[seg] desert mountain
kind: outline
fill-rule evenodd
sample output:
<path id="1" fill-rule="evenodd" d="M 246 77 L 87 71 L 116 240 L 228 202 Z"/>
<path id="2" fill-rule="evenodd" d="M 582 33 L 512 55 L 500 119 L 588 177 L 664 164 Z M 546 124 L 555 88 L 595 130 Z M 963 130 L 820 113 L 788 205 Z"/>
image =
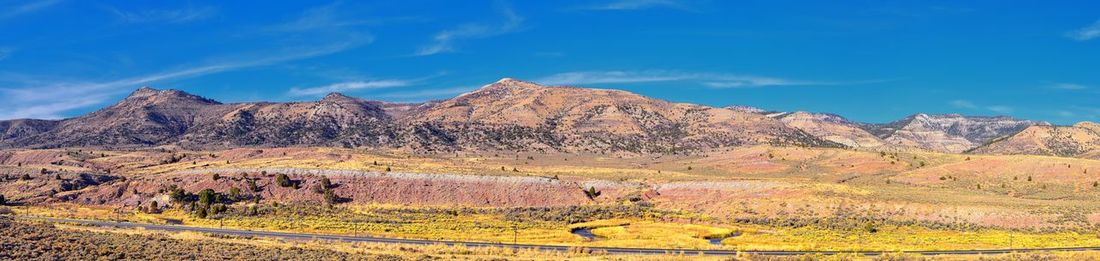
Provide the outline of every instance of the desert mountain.
<path id="1" fill-rule="evenodd" d="M 177 145 L 189 148 L 219 148 L 245 146 L 324 146 L 409 148 L 420 151 L 447 151 L 461 149 L 505 149 L 608 152 L 672 153 L 750 144 L 777 144 L 807 146 L 841 146 L 835 143 L 822 140 L 763 115 L 697 105 L 673 103 L 622 91 L 564 87 L 548 87 L 511 79 L 505 79 L 451 99 L 417 104 L 397 104 L 365 100 L 333 93 L 316 102 L 224 104 L 180 91 L 141 88 L 117 104 L 83 116 L 57 121 L 37 121 L 25 120 L 0 122 L 5 135 L 0 141 L 0 147 L 140 146 Z"/>
<path id="2" fill-rule="evenodd" d="M 382 102 L 364 100 L 333 93 L 316 102 L 270 103 L 248 103 L 208 108 L 212 117 L 204 119 L 194 126 L 192 130 L 183 134 L 179 144 L 185 147 L 204 147 L 212 145 L 228 147 L 247 146 L 285 146 L 308 145 L 341 146 L 378 146 L 391 143 L 393 137 L 391 129 L 393 120 L 385 111 Z"/>
<path id="3" fill-rule="evenodd" d="M 35 135 L 45 132 L 53 128 L 59 121 L 46 120 L 24 119 L 15 119 L 17 120 L 0 121 L 0 141 Z"/>
<path id="4" fill-rule="evenodd" d="M 864 128 L 889 144 L 894 145 L 906 146 L 941 152 L 960 153 L 975 148 L 996 138 L 1006 136 L 1036 125 L 1049 125 L 1049 123 L 1017 119 L 1003 116 L 993 117 L 964 116 L 956 114 L 935 115 L 921 114 L 916 114 L 899 121 L 886 124 L 866 124 Z"/>
<path id="5" fill-rule="evenodd" d="M 41 133 L 7 138 L 2 142 L 17 147 L 95 146 L 100 145 L 150 145 L 167 143 L 187 131 L 198 120 L 210 115 L 204 115 L 206 109 L 220 105 L 218 102 L 176 90 L 159 90 L 143 87 L 115 105 L 75 118 L 62 120 L 46 128 L 40 129 Z"/>
<path id="6" fill-rule="evenodd" d="M 976 153 L 997 154 L 1024 154 L 1092 158 L 1100 158 L 1100 125 L 1090 122 L 1081 122 L 1071 126 L 1031 126 L 1013 135 L 997 140 L 972 150 Z"/>
<path id="7" fill-rule="evenodd" d="M 830 141 L 842 144 L 846 146 L 857 148 L 879 148 L 886 144 L 883 140 L 876 136 L 861 128 L 860 124 L 852 122 L 839 115 L 823 113 L 814 113 L 800 112 L 785 113 L 777 114 L 773 116 L 789 126 L 797 128 L 817 137 Z"/>
<path id="8" fill-rule="evenodd" d="M 449 133 L 448 139 L 439 142 L 478 146 L 489 145 L 506 149 L 527 148 L 544 149 L 567 148 L 586 151 L 616 151 L 671 152 L 696 149 L 766 143 L 813 146 L 836 146 L 762 115 L 690 104 L 674 103 L 650 98 L 624 91 L 565 87 L 547 87 L 512 79 L 504 79 L 480 89 L 439 103 L 403 119 L 410 127 Z"/>

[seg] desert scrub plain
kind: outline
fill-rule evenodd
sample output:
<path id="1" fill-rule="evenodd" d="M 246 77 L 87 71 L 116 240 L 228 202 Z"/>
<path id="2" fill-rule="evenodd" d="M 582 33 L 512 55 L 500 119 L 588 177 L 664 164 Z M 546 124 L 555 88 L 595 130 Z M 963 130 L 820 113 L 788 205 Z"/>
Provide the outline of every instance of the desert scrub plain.
<path id="1" fill-rule="evenodd" d="M 578 248 L 574 251 L 561 253 L 529 250 L 516 250 L 492 248 L 435 245 L 424 246 L 316 241 L 288 241 L 260 238 L 220 236 L 189 232 L 175 233 L 154 232 L 138 229 L 118 229 L 18 221 L 0 217 L 0 259 L 7 260 L 206 260 L 214 259 L 225 260 L 1098 260 L 1099 254 L 1087 252 L 1011 254 L 1004 255 L 924 257 L 904 254 L 889 254 L 871 257 L 850 254 L 786 256 L 782 257 L 743 254 L 733 257 L 704 257 L 680 254 L 648 255 L 609 255 Z"/>
<path id="2" fill-rule="evenodd" d="M 688 155 L 571 154 L 508 152 L 415 154 L 397 151 L 326 148 L 280 148 L 185 151 L 168 147 L 133 151 L 106 151 L 94 149 L 0 150 L 0 191 L 21 213 L 42 216 L 124 220 L 155 223 L 180 222 L 187 225 L 427 239 L 590 246 L 760 250 L 928 250 L 1100 246 L 1097 233 L 1100 222 L 1100 182 L 1095 175 L 1100 163 L 1094 160 L 1036 156 L 962 155 L 904 151 L 886 152 L 794 147 L 752 146 Z M 579 228 L 591 231 L 592 239 L 572 233 Z"/>
<path id="3" fill-rule="evenodd" d="M 1064 252 L 966 256 L 939 256 L 929 257 L 898 253 L 870 257 L 851 254 L 784 256 L 766 256 L 744 253 L 733 257 L 707 257 L 671 253 L 660 255 L 609 255 L 580 248 L 570 252 L 551 252 L 492 248 L 436 245 L 423 246 L 319 241 L 288 241 L 260 238 L 221 236 L 189 232 L 171 233 L 155 232 L 138 229 L 117 229 L 21 221 L 0 217 L 0 260 L 757 260 L 780 261 L 815 260 L 1100 260 L 1100 254 L 1092 252 Z"/>
<path id="4" fill-rule="evenodd" d="M 198 238 L 192 240 L 177 238 L 159 234 L 115 233 L 86 231 L 77 229 L 60 229 L 48 224 L 42 224 L 14 221 L 9 218 L 0 218 L 0 259 L 7 260 L 204 260 L 314 260 L 332 259 L 353 260 L 402 260 L 401 256 L 351 253 L 316 248 L 259 246 Z"/>
<path id="5" fill-rule="evenodd" d="M 695 260 L 701 257 L 679 255 L 611 256 L 580 248 L 571 252 L 546 252 L 531 250 L 516 250 L 496 248 L 435 245 L 422 246 L 367 243 L 351 243 L 320 241 L 288 241 L 260 238 L 224 236 L 188 232 L 172 233 L 155 232 L 138 229 L 120 229 L 20 221 L 0 216 L 0 260 Z M 704 258 L 714 260 L 721 258 Z"/>

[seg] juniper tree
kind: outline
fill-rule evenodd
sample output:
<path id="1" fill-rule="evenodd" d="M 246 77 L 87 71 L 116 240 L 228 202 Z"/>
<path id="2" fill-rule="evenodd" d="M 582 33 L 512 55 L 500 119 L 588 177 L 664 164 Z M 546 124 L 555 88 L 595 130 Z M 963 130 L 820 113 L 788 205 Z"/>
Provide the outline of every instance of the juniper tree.
<path id="1" fill-rule="evenodd" d="M 211 189 L 205 189 L 199 192 L 199 203 L 203 205 L 204 208 L 208 207 L 213 203 L 216 201 L 216 197 L 217 197 L 216 193 Z"/>
<path id="2" fill-rule="evenodd" d="M 283 187 L 290 187 L 293 185 L 287 175 L 281 173 L 276 175 L 276 182 L 278 186 Z"/>

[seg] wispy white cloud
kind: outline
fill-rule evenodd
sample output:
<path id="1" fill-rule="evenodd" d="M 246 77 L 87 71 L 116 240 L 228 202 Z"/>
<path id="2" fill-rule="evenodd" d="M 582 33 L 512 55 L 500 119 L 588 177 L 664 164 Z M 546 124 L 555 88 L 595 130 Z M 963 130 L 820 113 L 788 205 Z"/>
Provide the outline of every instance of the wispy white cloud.
<path id="1" fill-rule="evenodd" d="M 452 52 L 456 50 L 454 46 L 456 42 L 469 39 L 475 39 L 492 37 L 515 32 L 521 29 L 523 24 L 524 18 L 515 13 L 514 10 L 506 6 L 500 6 L 499 11 L 505 20 L 500 24 L 466 24 L 453 29 L 442 31 L 434 35 L 431 42 L 417 50 L 414 54 L 416 56 L 425 56 L 443 53 Z"/>
<path id="2" fill-rule="evenodd" d="M 301 96 L 319 96 L 330 93 L 337 92 L 345 92 L 371 90 L 378 90 L 412 86 L 421 84 L 427 80 L 447 75 L 446 71 L 423 77 L 408 79 L 373 79 L 363 80 L 358 76 L 353 76 L 353 80 L 347 80 L 326 85 L 320 86 L 301 88 L 303 87 L 292 87 L 287 93 L 288 96 L 300 97 Z"/>
<path id="3" fill-rule="evenodd" d="M 180 9 L 162 10 L 151 10 L 129 11 L 112 8 L 108 10 L 117 16 L 120 21 L 127 23 L 187 23 L 199 21 L 207 19 L 217 15 L 219 9 L 209 6 L 200 7 L 188 6 Z"/>
<path id="4" fill-rule="evenodd" d="M 1092 24 L 1088 26 L 1066 33 L 1066 36 L 1072 39 L 1079 41 L 1085 41 L 1100 37 L 1100 21 L 1097 21 Z"/>
<path id="5" fill-rule="evenodd" d="M 268 56 L 261 57 L 251 56 L 240 56 L 203 65 L 109 81 L 35 81 L 30 85 L 7 88 L 0 88 L 0 119 L 25 118 L 43 118 L 50 119 L 63 117 L 62 113 L 72 110 L 105 103 L 109 99 L 143 85 L 164 81 L 184 79 L 254 67 L 264 66 L 336 53 L 357 46 L 355 42 L 341 42 L 329 46 L 313 47 L 306 49 L 289 49 L 269 52 Z"/>
<path id="6" fill-rule="evenodd" d="M 1076 114 L 1089 119 L 1095 119 L 1100 118 L 1100 107 L 1084 106 L 1070 106 L 1071 110 L 1080 113 L 1074 113 Z"/>
<path id="7" fill-rule="evenodd" d="M 7 6 L 2 6 L 0 13 L 0 19 L 5 19 L 23 15 L 33 13 L 55 5 L 63 1 L 60 0 L 30 0 L 24 2 Z"/>
<path id="8" fill-rule="evenodd" d="M 449 98 L 460 94 L 469 92 L 477 89 L 479 87 L 473 86 L 464 86 L 459 87 L 436 89 L 428 89 L 408 91 L 394 92 L 379 94 L 376 96 L 396 99 L 407 101 L 421 101 L 430 99 Z"/>
<path id="9" fill-rule="evenodd" d="M 575 85 L 592 84 L 615 83 L 631 83 L 654 82 L 686 80 L 695 77 L 691 74 L 672 73 L 664 71 L 631 72 L 627 71 L 583 71 L 581 72 L 570 72 L 560 73 L 536 79 L 535 82 L 550 85 Z"/>
<path id="10" fill-rule="evenodd" d="M 1050 88 L 1064 90 L 1083 90 L 1088 89 L 1088 87 L 1084 85 L 1072 83 L 1056 83 L 1052 85 L 1051 84 Z"/>
<path id="11" fill-rule="evenodd" d="M 996 105 L 994 106 L 987 106 L 986 109 L 993 112 L 1002 113 L 1010 113 L 1014 111 L 1012 107 L 1000 105 Z"/>
<path id="12" fill-rule="evenodd" d="M 618 0 L 601 4 L 583 6 L 579 9 L 590 10 L 637 10 L 642 9 L 663 7 L 668 8 L 682 9 L 686 10 L 690 9 L 687 5 L 679 1 L 669 0 Z"/>
<path id="13" fill-rule="evenodd" d="M 986 110 L 991 112 L 1000 113 L 1010 113 L 1014 111 L 1014 108 L 1008 106 L 1002 105 L 982 106 L 978 104 L 968 100 L 954 100 L 949 102 L 949 104 L 956 108 L 962 109 L 973 110 Z"/>
<path id="14" fill-rule="evenodd" d="M 221 55 L 202 63 L 178 66 L 158 72 L 111 80 L 95 79 L 58 80 L 54 77 L 29 77 L 25 76 L 0 78 L 0 119 L 23 118 L 58 118 L 73 110 L 102 104 L 140 86 L 175 80 L 187 79 L 207 75 L 263 66 L 267 66 L 338 53 L 370 43 L 374 40 L 369 34 L 349 30 L 338 33 L 311 33 L 296 38 L 292 41 L 281 41 L 277 44 L 265 47 L 257 46 L 253 50 L 230 54 Z"/>
<path id="15" fill-rule="evenodd" d="M 367 19 L 361 15 L 354 15 L 345 9 L 349 9 L 341 2 L 335 2 L 333 3 L 311 8 L 304 11 L 295 20 L 266 27 L 264 31 L 285 32 L 312 31 L 317 30 L 335 30 L 350 27 L 379 24 L 382 20 L 373 18 Z"/>
<path id="16" fill-rule="evenodd" d="M 294 87 L 287 93 L 292 96 L 317 96 L 335 92 L 344 92 L 371 89 L 380 89 L 409 86 L 411 82 L 407 80 L 389 79 L 384 79 L 382 80 L 378 80 L 356 81 L 336 83 L 322 86 L 303 88 Z"/>
<path id="17" fill-rule="evenodd" d="M 650 70 L 648 71 L 588 71 L 560 73 L 536 79 L 535 82 L 550 85 L 576 85 L 599 84 L 634 83 L 667 82 L 684 81 L 696 82 L 704 86 L 714 88 L 744 88 L 774 86 L 817 85 L 832 85 L 847 84 L 838 82 L 808 81 L 770 77 L 717 73 L 697 73 L 661 70 Z M 853 82 L 849 84 L 856 84 L 859 82 Z"/>
<path id="18" fill-rule="evenodd" d="M 14 48 L 6 47 L 0 47 L 0 60 L 3 60 L 7 58 L 14 52 Z"/>
<path id="19" fill-rule="evenodd" d="M 957 108 L 970 109 L 974 109 L 978 107 L 977 105 L 970 101 L 966 100 L 955 100 L 950 102 L 951 105 Z"/>

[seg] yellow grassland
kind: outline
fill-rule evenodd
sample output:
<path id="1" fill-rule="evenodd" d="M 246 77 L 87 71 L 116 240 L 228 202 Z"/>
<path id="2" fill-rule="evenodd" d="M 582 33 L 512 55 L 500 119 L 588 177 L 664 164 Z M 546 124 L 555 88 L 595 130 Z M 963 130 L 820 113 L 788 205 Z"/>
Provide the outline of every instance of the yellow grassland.
<path id="1" fill-rule="evenodd" d="M 512 243 L 514 224 L 518 243 L 610 247 L 639 247 L 705 249 L 768 250 L 829 250 L 848 251 L 863 250 L 892 251 L 1075 247 L 1100 245 L 1100 238 L 1095 234 L 1071 232 L 1033 232 L 987 229 L 971 231 L 941 230 L 910 226 L 879 225 L 875 232 L 831 229 L 808 227 L 793 228 L 746 224 L 718 225 L 626 219 L 609 219 L 566 225 L 538 222 L 511 222 L 499 215 L 485 214 L 458 215 L 440 214 L 417 214 L 413 215 L 372 212 L 371 209 L 400 208 L 392 206 L 375 206 L 350 210 L 357 213 L 357 220 L 315 216 L 238 217 L 221 220 L 195 218 L 176 210 L 168 211 L 162 214 L 130 213 L 115 215 L 111 209 L 69 206 L 33 207 L 16 210 L 21 214 L 28 213 L 39 216 L 113 220 L 117 218 L 133 222 L 164 223 L 166 219 L 182 220 L 184 224 L 192 226 L 241 228 L 259 230 L 352 235 L 366 235 L 405 238 Z M 577 228 L 588 228 L 599 238 L 588 240 L 569 232 Z M 721 238 L 730 235 L 718 245 L 709 244 L 707 238 Z"/>

